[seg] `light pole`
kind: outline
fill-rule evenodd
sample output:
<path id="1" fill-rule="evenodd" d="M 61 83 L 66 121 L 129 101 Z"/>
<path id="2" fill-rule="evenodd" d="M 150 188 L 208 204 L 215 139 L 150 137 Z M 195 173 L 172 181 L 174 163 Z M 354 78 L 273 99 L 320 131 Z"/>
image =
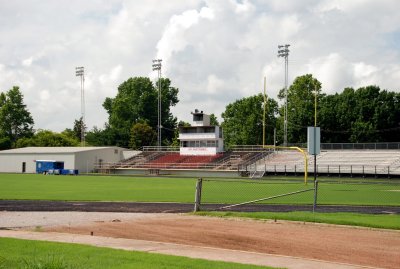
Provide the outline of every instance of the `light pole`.
<path id="1" fill-rule="evenodd" d="M 264 77 L 264 92 L 263 97 L 264 101 L 263 110 L 264 108 L 263 115 L 263 147 L 265 146 L 266 134 L 266 108 L 267 104 L 266 87 L 266 77 Z"/>
<path id="2" fill-rule="evenodd" d="M 318 92 L 316 83 L 314 83 L 315 98 L 314 103 L 314 127 L 317 127 L 317 98 Z"/>
<path id="3" fill-rule="evenodd" d="M 152 65 L 153 71 L 158 71 L 158 116 L 157 135 L 157 144 L 158 150 L 160 150 L 161 144 L 161 127 L 162 129 L 161 122 L 161 67 L 162 65 L 161 64 L 162 60 L 160 59 L 154 59 Z"/>
<path id="4" fill-rule="evenodd" d="M 317 93 L 318 95 L 317 87 L 316 83 L 313 83 L 314 87 L 315 94 L 314 105 L 314 130 L 316 130 L 317 126 Z M 315 152 L 314 157 L 314 184 L 316 184 L 317 174 L 317 160 L 316 156 L 317 154 Z"/>
<path id="5" fill-rule="evenodd" d="M 81 116 L 82 120 L 81 125 L 81 146 L 85 147 L 85 106 L 84 87 L 84 80 L 85 82 L 84 73 L 84 67 L 76 67 L 76 76 L 78 76 L 80 77 L 81 87 Z"/>
<path id="6" fill-rule="evenodd" d="M 287 139 L 287 135 L 288 115 L 288 88 L 288 63 L 289 49 L 290 44 L 287 44 L 283 45 L 278 45 L 278 57 L 284 57 L 285 61 L 285 89 L 284 87 L 285 93 L 285 97 L 284 116 L 284 146 L 287 146 L 288 142 Z"/>

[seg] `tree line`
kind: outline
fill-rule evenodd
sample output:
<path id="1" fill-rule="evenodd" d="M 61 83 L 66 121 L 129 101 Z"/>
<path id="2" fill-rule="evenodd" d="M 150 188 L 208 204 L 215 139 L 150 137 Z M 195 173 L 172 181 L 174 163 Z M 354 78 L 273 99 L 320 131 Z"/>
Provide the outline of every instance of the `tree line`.
<path id="1" fill-rule="evenodd" d="M 307 126 L 314 126 L 315 120 L 321 129 L 321 139 L 322 143 L 398 142 L 400 135 L 400 93 L 383 90 L 373 85 L 356 89 L 346 88 L 340 93 L 328 94 L 321 92 L 321 83 L 309 73 L 296 78 L 288 89 L 288 143 L 305 143 L 307 139 Z M 108 112 L 108 120 L 102 128 L 96 127 L 86 131 L 86 145 L 97 146 L 119 146 L 127 148 L 138 149 L 144 146 L 157 145 L 158 105 L 158 82 L 152 82 L 148 77 L 132 77 L 119 85 L 117 95 L 104 99 L 103 108 Z M 237 100 L 227 105 L 221 116 L 226 146 L 241 145 L 261 145 L 263 140 L 263 122 L 264 104 L 266 113 L 265 127 L 266 133 L 266 144 L 277 144 L 283 143 L 284 89 L 278 93 L 278 100 L 259 94 Z M 59 133 L 48 130 L 33 130 L 34 121 L 23 100 L 23 96 L 17 86 L 0 95 L 0 149 L 4 149 L 31 146 L 79 146 L 83 119 L 75 120 L 72 127 Z M 178 95 L 179 89 L 172 86 L 169 78 L 160 78 L 162 100 L 161 110 L 162 145 L 179 146 L 177 129 L 179 125 L 189 126 L 187 122 L 179 121 L 171 112 L 171 108 L 179 102 Z M 212 113 L 212 124 L 218 124 L 218 118 Z"/>

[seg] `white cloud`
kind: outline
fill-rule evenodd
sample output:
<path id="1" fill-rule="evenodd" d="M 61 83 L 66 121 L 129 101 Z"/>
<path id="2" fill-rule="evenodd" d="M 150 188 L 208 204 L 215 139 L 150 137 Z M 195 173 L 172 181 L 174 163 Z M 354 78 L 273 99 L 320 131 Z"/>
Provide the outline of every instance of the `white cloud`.
<path id="1" fill-rule="evenodd" d="M 27 67 L 31 66 L 33 61 L 33 57 L 30 57 L 22 61 L 22 65 L 26 67 Z"/>
<path id="2" fill-rule="evenodd" d="M 207 93 L 211 94 L 215 94 L 218 90 L 222 89 L 224 85 L 224 81 L 218 78 L 216 75 L 212 74 L 208 76 L 207 81 L 207 85 L 206 90 L 207 88 Z"/>
<path id="3" fill-rule="evenodd" d="M 212 20 L 214 16 L 213 10 L 204 6 L 199 12 L 195 10 L 188 10 L 179 15 L 173 15 L 165 29 L 160 40 L 157 44 L 157 54 L 156 59 L 164 59 L 164 68 L 167 69 L 169 60 L 173 54 L 182 50 L 186 47 L 188 43 L 185 36 L 185 32 L 202 19 Z"/>
<path id="4" fill-rule="evenodd" d="M 2 40 L 0 47 L 0 90 L 5 91 L 18 84 L 25 97 L 25 101 L 35 120 L 35 128 L 50 129 L 57 131 L 72 127 L 74 120 L 80 117 L 80 83 L 75 74 L 75 66 L 85 66 L 86 117 L 89 128 L 95 125 L 102 127 L 108 116 L 102 106 L 104 98 L 116 96 L 118 86 L 131 76 L 147 76 L 151 71 L 152 58 L 163 58 L 162 74 L 172 79 L 173 86 L 180 88 L 179 102 L 172 112 L 180 119 L 190 122 L 190 111 L 196 108 L 219 115 L 228 103 L 261 92 L 263 85 L 263 77 L 267 75 L 267 94 L 274 99 L 284 83 L 284 66 L 282 58 L 277 58 L 277 45 L 291 43 L 289 59 L 289 83 L 297 76 L 310 73 L 322 82 L 323 92 L 330 93 L 341 91 L 345 86 L 358 87 L 373 83 L 389 90 L 399 91 L 398 82 L 400 78 L 400 17 L 397 13 L 400 8 L 400 2 L 395 0 L 320 0 L 269 0 L 186 0 L 157 1 L 99 0 L 82 2 L 65 0 L 53 1 L 44 0 L 39 2 L 3 1 L 0 5 L 0 33 Z M 55 114 L 59 120 L 53 120 Z"/>
<path id="5" fill-rule="evenodd" d="M 241 3 L 236 3 L 236 5 L 235 12 L 239 14 L 244 13 L 251 13 L 255 10 L 255 6 L 248 0 L 245 0 Z"/>
<path id="6" fill-rule="evenodd" d="M 119 78 L 120 80 L 120 76 L 123 68 L 122 65 L 117 65 L 110 70 L 109 74 L 103 74 L 99 76 L 99 82 L 104 85 L 105 84 L 118 81 Z"/>

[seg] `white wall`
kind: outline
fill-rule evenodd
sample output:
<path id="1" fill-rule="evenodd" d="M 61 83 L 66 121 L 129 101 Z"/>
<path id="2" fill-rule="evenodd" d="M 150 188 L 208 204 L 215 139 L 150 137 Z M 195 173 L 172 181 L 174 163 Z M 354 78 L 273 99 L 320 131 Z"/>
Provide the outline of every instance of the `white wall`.
<path id="1" fill-rule="evenodd" d="M 75 166 L 79 171 L 81 173 L 93 172 L 95 163 L 98 163 L 101 159 L 103 163 L 113 163 L 121 161 L 123 158 L 123 151 L 124 149 L 116 147 L 111 147 L 109 148 L 97 149 L 88 151 L 80 152 L 75 153 Z"/>
<path id="2" fill-rule="evenodd" d="M 35 160 L 47 160 L 64 161 L 64 169 L 78 169 L 80 174 L 93 171 L 95 162 L 96 163 L 101 159 L 105 162 L 118 162 L 123 159 L 123 148 L 113 147 L 108 148 L 102 148 L 79 152 L 61 153 L 0 153 L 0 173 L 22 173 L 22 163 L 26 162 L 26 173 L 36 173 L 36 165 Z"/>
<path id="3" fill-rule="evenodd" d="M 218 152 L 216 152 L 217 148 L 215 147 L 181 147 L 180 150 L 180 154 L 183 155 L 214 155 Z"/>
<path id="4" fill-rule="evenodd" d="M 123 150 L 122 155 L 123 153 L 123 159 L 127 159 L 137 155 L 141 153 L 143 151 L 127 150 Z"/>
<path id="5" fill-rule="evenodd" d="M 49 160 L 64 161 L 64 167 L 68 169 L 76 169 L 75 166 L 74 157 L 73 153 L 63 154 L 58 153 L 48 154 L 43 154 L 37 153 L 33 154 L 17 154 L 10 153 L 6 154 L 0 154 L 0 172 L 18 173 L 22 173 L 22 163 L 25 162 L 26 164 L 26 173 L 36 173 L 36 164 L 35 160 Z"/>

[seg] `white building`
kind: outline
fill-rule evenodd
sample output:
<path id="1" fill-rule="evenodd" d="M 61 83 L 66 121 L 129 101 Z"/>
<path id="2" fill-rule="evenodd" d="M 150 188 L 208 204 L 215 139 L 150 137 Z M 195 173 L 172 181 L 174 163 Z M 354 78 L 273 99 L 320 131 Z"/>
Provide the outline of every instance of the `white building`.
<path id="1" fill-rule="evenodd" d="M 192 126 L 188 127 L 180 126 L 179 129 L 180 151 L 180 155 L 215 155 L 220 152 L 223 152 L 224 148 L 222 127 L 218 126 L 210 126 L 210 115 L 204 114 L 202 110 L 199 112 L 196 108 L 195 112 L 192 112 L 193 118 Z"/>
<path id="2" fill-rule="evenodd" d="M 118 147 L 28 147 L 24 148 L 13 149 L 0 151 L 0 172 L 5 173 L 36 173 L 36 160 L 51 160 L 64 162 L 64 169 L 77 169 L 81 173 L 93 172 L 96 163 L 105 163 L 110 162 L 115 163 L 120 161 L 124 158 L 124 154 L 126 149 Z"/>

